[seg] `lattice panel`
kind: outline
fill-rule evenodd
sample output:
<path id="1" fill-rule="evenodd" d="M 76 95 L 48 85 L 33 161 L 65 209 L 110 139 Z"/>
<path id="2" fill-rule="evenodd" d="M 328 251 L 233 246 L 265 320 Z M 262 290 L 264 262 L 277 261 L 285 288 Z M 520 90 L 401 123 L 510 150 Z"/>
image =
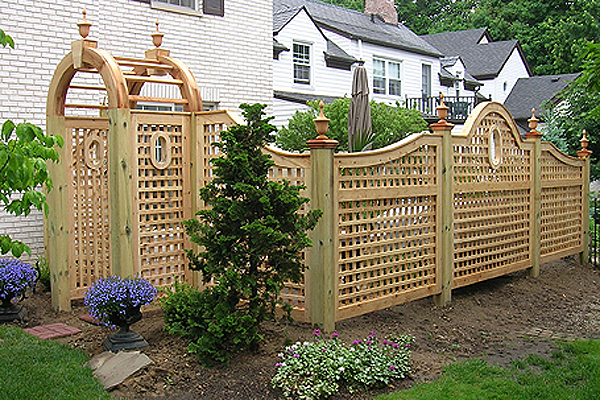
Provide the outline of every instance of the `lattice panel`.
<path id="1" fill-rule="evenodd" d="M 563 186 L 559 187 L 550 187 L 542 188 L 541 205 L 541 234 L 540 243 L 542 256 L 556 253 L 565 252 L 582 246 L 582 191 L 581 186 Z"/>
<path id="2" fill-rule="evenodd" d="M 204 126 L 204 138 L 202 147 L 202 151 L 204 163 L 203 168 L 204 173 L 201 187 L 203 187 L 210 183 L 214 177 L 214 168 L 211 163 L 212 160 L 221 156 L 219 148 L 212 144 L 220 142 L 220 132 L 227 131 L 228 127 L 223 123 L 206 123 Z"/>
<path id="3" fill-rule="evenodd" d="M 296 155 L 283 156 L 275 157 L 276 165 L 271 168 L 269 172 L 269 180 L 281 183 L 284 179 L 292 185 L 305 187 L 300 194 L 303 197 L 310 197 L 308 186 L 307 178 L 309 174 L 309 160 L 307 159 L 303 166 L 300 162 L 290 163 L 284 162 L 299 157 Z M 300 320 L 304 320 L 305 302 L 306 295 L 305 291 L 304 278 L 297 284 L 291 283 L 287 283 L 280 294 L 280 299 L 289 304 L 294 308 L 295 314 L 294 318 Z M 309 207 L 307 202 L 299 211 L 300 214 L 304 214 L 308 211 Z M 307 249 L 302 252 L 302 258 L 306 266 Z"/>
<path id="4" fill-rule="evenodd" d="M 470 283 L 467 278 L 471 276 L 493 271 L 529 260 L 530 232 L 530 217 L 531 209 L 529 188 L 519 190 L 509 190 L 487 191 L 467 193 L 456 193 L 454 197 L 455 207 L 455 232 L 454 275 L 456 287 Z"/>
<path id="5" fill-rule="evenodd" d="M 137 205 L 139 228 L 139 263 L 141 276 L 151 281 L 154 286 L 162 286 L 172 284 L 174 279 L 184 281 L 187 262 L 184 250 L 186 241 L 185 232 L 181 222 L 185 220 L 184 209 L 184 195 L 183 146 L 182 125 L 150 124 L 137 123 L 137 161 L 138 201 Z"/>
<path id="6" fill-rule="evenodd" d="M 508 125 L 503 117 L 495 113 L 490 113 L 480 124 L 469 138 L 466 143 L 458 142 L 454 144 L 454 178 L 457 185 L 484 183 L 498 183 L 531 182 L 530 164 L 531 150 L 526 148 L 520 148 Z M 492 133 L 497 130 L 497 137 Z"/>
<path id="7" fill-rule="evenodd" d="M 581 165 L 576 165 L 568 164 L 560 160 L 549 151 L 542 151 L 541 164 L 541 168 L 542 182 L 547 182 L 565 180 L 582 180 L 583 166 Z"/>
<path id="8" fill-rule="evenodd" d="M 97 279 L 111 275 L 110 258 L 110 247 L 107 162 L 108 158 L 108 129 L 72 128 L 71 133 L 72 160 L 72 204 L 73 216 L 72 235 L 73 241 L 70 245 L 71 257 L 74 261 L 70 268 L 71 292 L 71 299 L 82 298 L 90 285 Z"/>
<path id="9" fill-rule="evenodd" d="M 397 157 L 386 163 L 365 167 L 340 166 L 339 173 L 339 279 L 338 285 L 339 315 L 341 319 L 397 304 L 408 300 L 433 294 L 438 290 L 436 275 L 436 146 L 424 145 L 409 154 Z M 361 165 L 360 154 L 355 154 L 355 160 Z M 385 160 L 387 155 L 380 155 Z"/>

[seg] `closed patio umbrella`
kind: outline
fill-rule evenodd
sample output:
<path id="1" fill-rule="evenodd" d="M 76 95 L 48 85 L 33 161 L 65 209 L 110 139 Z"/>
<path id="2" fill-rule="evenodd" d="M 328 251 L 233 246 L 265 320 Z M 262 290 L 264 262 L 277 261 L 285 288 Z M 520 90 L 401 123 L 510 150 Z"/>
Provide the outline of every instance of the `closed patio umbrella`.
<path id="1" fill-rule="evenodd" d="M 361 62 L 354 70 L 352 85 L 352 94 L 348 118 L 348 143 L 350 152 L 367 150 L 371 148 L 373 139 L 371 123 L 371 112 L 369 102 L 369 92 L 368 77 L 366 69 Z"/>

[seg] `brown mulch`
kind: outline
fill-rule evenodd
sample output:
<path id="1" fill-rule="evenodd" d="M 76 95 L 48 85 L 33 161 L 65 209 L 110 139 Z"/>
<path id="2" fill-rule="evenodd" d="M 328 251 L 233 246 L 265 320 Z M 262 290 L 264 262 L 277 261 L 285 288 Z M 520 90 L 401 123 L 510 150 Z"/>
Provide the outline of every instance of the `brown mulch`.
<path id="1" fill-rule="evenodd" d="M 430 298 L 420 300 L 336 323 L 336 330 L 342 339 L 349 341 L 363 337 L 371 330 L 382 336 L 389 334 L 408 334 L 415 337 L 412 358 L 412 372 L 409 378 L 391 387 L 356 394 L 342 393 L 334 399 L 363 399 L 437 378 L 446 364 L 469 357 L 480 357 L 502 365 L 528 354 L 545 354 L 555 346 L 557 340 L 600 339 L 600 276 L 597 270 L 579 264 L 569 258 L 542 265 L 540 278 L 530 278 L 526 270 L 453 291 L 451 304 L 445 308 L 436 307 Z M 164 332 L 161 311 L 156 309 L 144 312 L 144 318 L 132 327 L 146 338 L 151 346 L 141 350 L 154 361 L 153 365 L 139 372 L 112 391 L 114 399 L 171 399 L 252 400 L 281 398 L 281 392 L 270 387 L 269 382 L 275 371 L 276 355 L 286 343 L 311 339 L 313 329 L 307 324 L 295 323 L 290 325 L 264 324 L 263 329 L 266 341 L 258 353 L 244 353 L 235 358 L 228 367 L 204 368 L 186 350 L 187 342 Z M 71 312 L 57 312 L 52 311 L 49 293 L 38 293 L 22 302 L 28 310 L 27 320 L 21 326 L 26 328 L 55 323 L 64 323 L 81 329 L 82 333 L 57 340 L 81 349 L 90 357 L 102 353 L 101 343 L 111 330 L 82 321 L 78 316 L 87 313 L 82 304 L 75 304 Z"/>

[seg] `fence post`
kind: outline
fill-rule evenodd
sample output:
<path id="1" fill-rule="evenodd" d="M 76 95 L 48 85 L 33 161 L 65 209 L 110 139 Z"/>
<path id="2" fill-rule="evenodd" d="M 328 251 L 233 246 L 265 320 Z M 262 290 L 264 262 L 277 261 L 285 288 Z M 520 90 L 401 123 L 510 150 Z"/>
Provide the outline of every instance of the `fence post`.
<path id="1" fill-rule="evenodd" d="M 305 287 L 307 310 L 312 324 L 320 327 L 327 333 L 333 332 L 335 328 L 335 320 L 337 309 L 337 276 L 336 249 L 337 243 L 334 243 L 334 230 L 337 226 L 335 198 L 333 153 L 338 141 L 325 137 L 328 127 L 329 120 L 323 116 L 323 102 L 319 102 L 320 113 L 318 118 L 314 120 L 319 136 L 315 139 L 307 141 L 311 154 L 310 190 L 311 208 L 321 210 L 323 214 L 312 233 L 313 246 L 310 252 L 310 262 L 306 277 Z"/>
<path id="2" fill-rule="evenodd" d="M 542 189 L 541 180 L 541 138 L 543 134 L 536 130 L 539 121 L 535 115 L 535 109 L 532 109 L 532 117 L 528 120 L 530 131 L 525 134 L 526 139 L 530 139 L 534 141 L 534 150 L 532 170 L 533 194 L 532 214 L 530 231 L 531 245 L 531 251 L 530 255 L 532 262 L 532 267 L 530 270 L 530 276 L 534 277 L 538 277 L 540 273 L 541 245 L 540 239 L 541 231 L 541 193 Z"/>
<path id="3" fill-rule="evenodd" d="M 110 241 L 112 273 L 121 277 L 132 277 L 136 271 L 134 264 L 136 252 L 134 242 L 134 233 L 138 228 L 138 223 L 134 219 L 135 211 L 133 198 L 135 191 L 133 186 L 135 181 L 135 166 L 134 158 L 136 145 L 134 132 L 129 125 L 131 121 L 130 109 L 108 109 L 110 130 L 109 135 L 109 192 L 110 222 Z"/>
<path id="4" fill-rule="evenodd" d="M 439 119 L 439 121 L 430 125 L 430 129 L 435 133 L 442 136 L 442 143 L 441 200 L 441 217 L 440 221 L 442 226 L 441 243 L 441 249 L 438 258 L 440 265 L 440 273 L 441 293 L 434 297 L 435 303 L 439 306 L 443 306 L 447 304 L 451 301 L 451 293 L 453 280 L 454 256 L 454 216 L 453 169 L 453 155 L 452 136 L 451 132 L 454 125 L 446 121 L 449 108 L 444 104 L 443 95 L 440 95 L 440 105 L 436 108 Z"/>
<path id="5" fill-rule="evenodd" d="M 44 219 L 45 255 L 51 274 L 52 307 L 57 311 L 71 311 L 70 278 L 70 248 L 72 241 L 69 229 L 70 210 L 65 205 L 72 196 L 70 181 L 69 161 L 72 149 L 70 137 L 71 133 L 66 131 L 65 116 L 49 115 L 47 119 L 47 133 L 54 135 L 60 135 L 64 137 L 64 146 L 57 149 L 60 160 L 56 163 L 48 162 L 47 166 L 54 185 L 53 189 L 47 192 L 47 202 L 51 212 Z"/>
<path id="6" fill-rule="evenodd" d="M 590 224 L 590 159 L 591 151 L 587 149 L 589 142 L 586 136 L 586 130 L 583 130 L 583 135 L 581 140 L 580 140 L 582 148 L 577 153 L 578 157 L 585 161 L 583 172 L 582 204 L 582 236 L 583 250 L 579 255 L 580 263 L 584 265 L 589 263 L 590 234 L 589 230 Z"/>

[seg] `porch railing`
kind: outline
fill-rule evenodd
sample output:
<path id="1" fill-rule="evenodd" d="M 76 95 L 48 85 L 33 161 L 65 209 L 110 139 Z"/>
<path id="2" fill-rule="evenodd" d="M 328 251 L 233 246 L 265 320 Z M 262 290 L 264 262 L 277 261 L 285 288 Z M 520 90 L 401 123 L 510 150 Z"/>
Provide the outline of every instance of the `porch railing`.
<path id="1" fill-rule="evenodd" d="M 475 96 L 448 96 L 444 98 L 445 106 L 449 107 L 447 119 L 452 122 L 463 122 L 477 105 L 485 100 L 478 98 Z M 437 120 L 436 107 L 440 106 L 440 96 L 436 97 L 407 98 L 407 107 L 419 110 L 425 119 L 433 119 Z"/>

